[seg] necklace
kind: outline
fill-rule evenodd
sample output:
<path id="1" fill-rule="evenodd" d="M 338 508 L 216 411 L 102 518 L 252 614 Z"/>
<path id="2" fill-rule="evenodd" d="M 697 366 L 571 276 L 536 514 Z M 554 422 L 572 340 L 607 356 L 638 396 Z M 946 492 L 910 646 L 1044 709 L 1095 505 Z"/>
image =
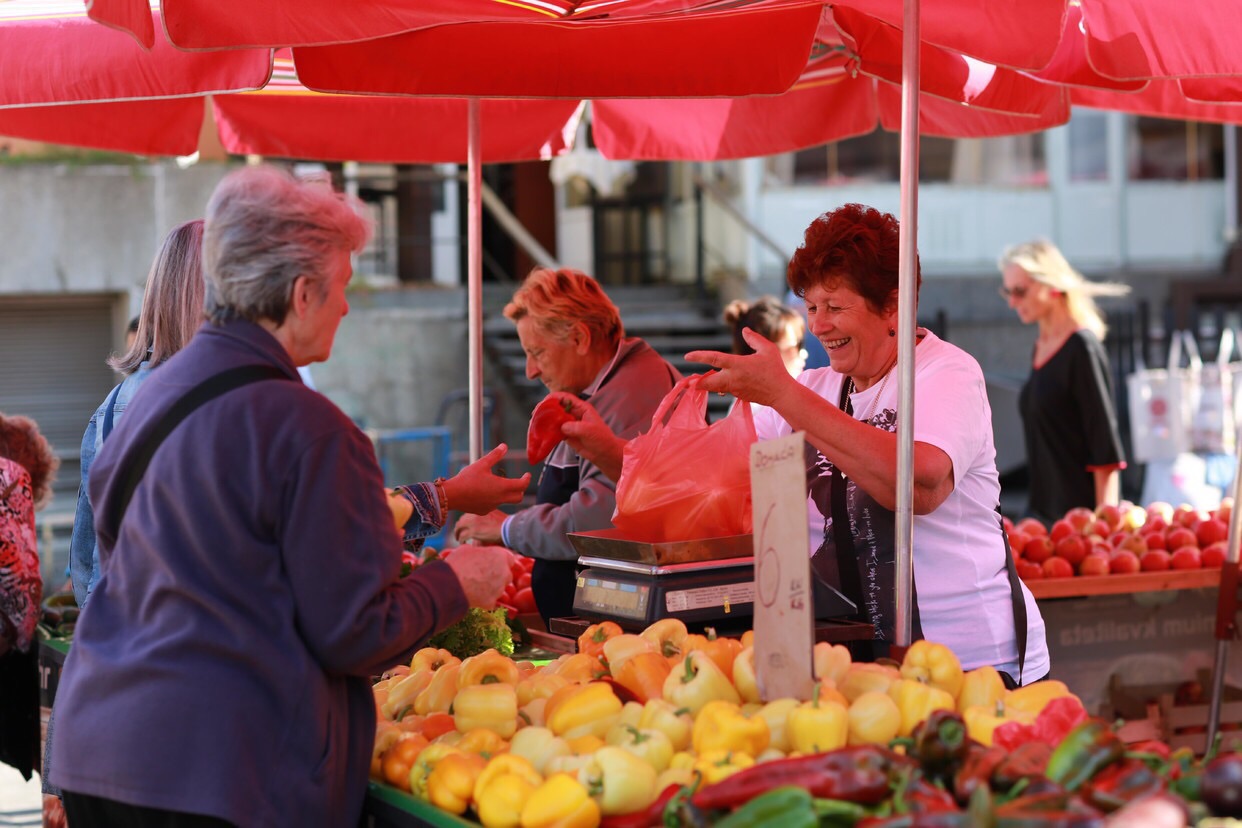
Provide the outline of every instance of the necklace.
<path id="1" fill-rule="evenodd" d="M 868 405 L 867 409 L 860 421 L 866 422 L 869 421 L 875 412 L 879 401 L 883 393 L 889 378 L 896 363 L 893 364 L 885 374 L 881 380 L 875 394 Z M 852 377 L 850 377 L 848 394 L 851 395 L 857 391 L 857 387 Z"/>

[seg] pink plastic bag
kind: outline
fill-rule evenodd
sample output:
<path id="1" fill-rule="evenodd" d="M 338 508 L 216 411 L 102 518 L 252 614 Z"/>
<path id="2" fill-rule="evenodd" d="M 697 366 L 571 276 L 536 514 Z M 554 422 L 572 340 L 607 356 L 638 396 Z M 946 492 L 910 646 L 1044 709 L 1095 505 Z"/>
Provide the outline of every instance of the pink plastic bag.
<path id="1" fill-rule="evenodd" d="M 627 538 L 648 542 L 666 542 L 746 534 L 752 532 L 752 507 L 749 470 L 749 446 L 757 440 L 749 404 L 737 404 L 728 416 L 708 426 L 705 417 L 708 393 L 699 388 L 700 374 L 681 380 L 664 399 L 653 417 L 651 430 L 631 440 L 624 449 L 622 473 L 616 492 L 617 507 L 612 522 Z"/>

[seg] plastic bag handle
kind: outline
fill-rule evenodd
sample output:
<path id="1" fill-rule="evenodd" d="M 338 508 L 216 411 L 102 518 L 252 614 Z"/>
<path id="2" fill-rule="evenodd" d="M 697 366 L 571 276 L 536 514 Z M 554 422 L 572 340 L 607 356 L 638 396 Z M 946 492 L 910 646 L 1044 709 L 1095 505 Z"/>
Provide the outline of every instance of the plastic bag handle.
<path id="1" fill-rule="evenodd" d="M 1229 363 L 1233 356 L 1236 345 L 1236 335 L 1232 327 L 1227 326 L 1223 326 L 1219 347 L 1216 358 L 1217 365 L 1223 367 Z"/>
<path id="2" fill-rule="evenodd" d="M 710 371 L 703 374 L 692 374 L 679 380 L 664 397 L 652 418 L 652 428 L 664 425 L 672 409 L 683 401 L 688 393 L 698 390 L 696 387 L 703 377 L 709 376 L 716 372 Z M 701 392 L 705 401 L 705 392 Z"/>
<path id="3" fill-rule="evenodd" d="M 1187 355 L 1188 367 L 1192 370 L 1199 370 L 1202 366 L 1202 361 L 1193 334 L 1188 330 L 1177 330 L 1171 339 L 1169 352 L 1168 369 L 1171 372 L 1179 369 L 1182 359 L 1183 347 Z"/>

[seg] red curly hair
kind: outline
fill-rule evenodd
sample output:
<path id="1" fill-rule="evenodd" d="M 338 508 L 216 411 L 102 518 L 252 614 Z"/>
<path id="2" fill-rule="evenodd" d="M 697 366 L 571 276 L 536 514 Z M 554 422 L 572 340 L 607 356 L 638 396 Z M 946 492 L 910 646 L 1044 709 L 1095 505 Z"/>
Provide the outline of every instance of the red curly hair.
<path id="1" fill-rule="evenodd" d="M 806 230 L 803 243 L 794 254 L 787 268 L 787 280 L 790 288 L 801 298 L 812 287 L 826 283 L 845 286 L 862 296 L 872 311 L 878 314 L 888 311 L 896 302 L 899 266 L 899 222 L 895 216 L 861 204 L 851 203 L 817 217 Z M 916 254 L 915 296 L 921 284 L 921 271 Z"/>
<path id="2" fill-rule="evenodd" d="M 41 508 L 50 499 L 52 485 L 59 460 L 33 420 L 23 416 L 9 416 L 0 412 L 0 456 L 12 460 L 25 468 L 30 476 L 35 509 Z"/>

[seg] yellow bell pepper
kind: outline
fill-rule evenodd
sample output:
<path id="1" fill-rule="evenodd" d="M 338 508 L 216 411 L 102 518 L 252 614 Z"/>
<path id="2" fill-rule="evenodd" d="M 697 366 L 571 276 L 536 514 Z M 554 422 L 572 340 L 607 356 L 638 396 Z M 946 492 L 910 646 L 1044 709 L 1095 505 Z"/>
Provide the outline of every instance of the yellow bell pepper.
<path id="1" fill-rule="evenodd" d="M 571 750 L 574 755 L 589 755 L 605 745 L 605 741 L 598 736 L 591 734 L 584 735 L 565 739 Z"/>
<path id="2" fill-rule="evenodd" d="M 486 760 L 474 754 L 459 752 L 444 757 L 436 763 L 427 780 L 428 801 L 445 811 L 456 814 L 463 814 L 470 805 L 476 780 L 486 765 Z"/>
<path id="3" fill-rule="evenodd" d="M 843 645 L 836 645 L 825 642 L 817 642 L 813 648 L 813 672 L 816 679 L 821 681 L 827 679 L 839 684 L 852 663 L 852 659 L 849 649 Z"/>
<path id="4" fill-rule="evenodd" d="M 592 734 L 602 738 L 620 715 L 623 705 L 609 685 L 601 682 L 594 682 L 583 685 L 566 687 L 549 698 L 545 713 L 547 725 L 557 736 L 574 736 Z"/>
<path id="5" fill-rule="evenodd" d="M 711 700 L 721 700 L 741 704 L 741 698 L 730 679 L 705 652 L 698 651 L 688 652 L 679 664 L 674 666 L 664 684 L 663 697 L 678 707 L 686 707 L 692 714 L 696 714 Z"/>
<path id="6" fill-rule="evenodd" d="M 623 629 L 614 621 L 603 621 L 589 626 L 577 639 L 578 652 L 597 658 L 603 656 L 606 642 L 610 639 L 623 634 Z"/>
<path id="7" fill-rule="evenodd" d="M 838 690 L 851 702 L 863 693 L 871 691 L 886 692 L 892 683 L 902 677 L 896 668 L 884 665 L 871 663 L 852 663 L 841 680 L 837 684 Z"/>
<path id="8" fill-rule="evenodd" d="M 435 712 L 448 712 L 453 703 L 454 697 L 457 691 L 457 677 L 460 670 L 460 663 L 446 665 L 435 671 L 432 679 L 427 688 L 420 693 L 415 699 L 415 713 L 425 716 Z"/>
<path id="9" fill-rule="evenodd" d="M 558 690 L 570 684 L 568 679 L 558 674 L 536 674 L 522 680 L 517 683 L 516 687 L 519 706 L 524 706 L 535 699 L 544 698 L 549 698 Z"/>
<path id="10" fill-rule="evenodd" d="M 483 801 L 485 789 L 498 778 L 508 774 L 516 775 L 531 783 L 532 789 L 543 781 L 543 777 L 528 759 L 512 753 L 506 753 L 492 757 L 477 778 L 472 797 L 475 803 L 479 803 Z"/>
<path id="11" fill-rule="evenodd" d="M 514 773 L 506 773 L 491 781 L 480 794 L 476 783 L 475 809 L 481 824 L 486 828 L 519 828 L 522 811 L 541 781 L 533 783 L 524 777 Z"/>
<path id="12" fill-rule="evenodd" d="M 399 721 L 410 714 L 415 713 L 415 702 L 419 694 L 430 685 L 433 675 L 429 670 L 411 671 L 388 687 L 387 699 L 381 705 L 379 711 L 380 716 L 387 719 Z"/>
<path id="13" fill-rule="evenodd" d="M 1003 699 L 1007 716 L 1027 722 L 1033 721 L 1048 703 L 1055 698 L 1074 695 L 1063 682 L 1055 680 L 1045 680 L 1007 691 Z"/>
<path id="14" fill-rule="evenodd" d="M 690 787 L 696 784 L 695 771 L 691 768 L 677 768 L 669 767 L 657 776 L 656 789 L 662 793 L 671 785 L 676 785 L 680 787 Z"/>
<path id="15" fill-rule="evenodd" d="M 651 699 L 645 705 L 637 726 L 641 729 L 651 729 L 658 730 L 666 735 L 676 751 L 683 751 L 690 747 L 694 720 L 687 709 L 677 707 L 671 702 L 664 699 Z"/>
<path id="16" fill-rule="evenodd" d="M 464 733 L 477 728 L 489 729 L 505 739 L 511 739 L 517 729 L 518 711 L 516 691 L 512 684 L 497 683 L 472 685 L 459 689 L 453 701 L 453 716 L 458 731 Z"/>
<path id="17" fill-rule="evenodd" d="M 811 701 L 803 703 L 789 712 L 786 725 L 787 734 L 792 750 L 805 754 L 830 751 L 846 746 L 849 729 L 847 709 L 837 702 L 820 700 L 817 685 L 815 695 Z"/>
<path id="18" fill-rule="evenodd" d="M 991 666 L 982 666 L 964 674 L 962 686 L 956 700 L 958 712 L 964 712 L 971 707 L 980 706 L 993 709 L 997 703 L 1003 700 L 1006 691 L 1002 680 L 997 670 Z"/>
<path id="19" fill-rule="evenodd" d="M 411 659 L 410 666 L 412 671 L 426 670 L 433 672 L 442 667 L 461 663 L 461 659 L 454 656 L 448 650 L 425 647 L 417 651 Z"/>
<path id="20" fill-rule="evenodd" d="M 640 635 L 654 646 L 655 650 L 663 655 L 671 661 L 679 661 L 684 652 L 683 645 L 688 634 L 686 626 L 681 620 L 669 618 L 657 621 L 645 629 Z"/>
<path id="21" fill-rule="evenodd" d="M 739 652 L 732 665 L 731 675 L 733 683 L 741 698 L 745 702 L 752 703 L 761 701 L 754 660 L 754 647 L 747 647 Z"/>
<path id="22" fill-rule="evenodd" d="M 753 757 L 759 755 L 769 746 L 770 732 L 765 720 L 760 716 L 746 717 L 736 704 L 718 700 L 709 702 L 701 709 L 696 717 L 692 735 L 693 750 L 700 754 L 715 750 L 721 750 L 744 753 Z"/>
<path id="23" fill-rule="evenodd" d="M 572 683 L 582 683 L 592 681 L 608 674 L 608 669 L 599 658 L 582 653 L 577 653 L 561 661 L 555 670 L 555 674 L 562 676 Z"/>
<path id="24" fill-rule="evenodd" d="M 457 748 L 463 751 L 477 754 L 489 758 L 507 752 L 510 744 L 492 729 L 481 727 L 463 733 L 461 739 L 454 743 Z"/>
<path id="25" fill-rule="evenodd" d="M 672 743 L 666 734 L 656 729 L 640 729 L 631 725 L 615 726 L 609 733 L 607 744 L 628 750 L 644 760 L 659 773 L 668 768 L 674 752 Z"/>
<path id="26" fill-rule="evenodd" d="M 568 773 L 577 778 L 579 771 L 593 761 L 593 754 L 572 754 L 565 756 L 558 756 L 549 760 L 545 769 L 545 777 L 549 777 L 557 773 Z"/>
<path id="27" fill-rule="evenodd" d="M 698 761 L 698 757 L 693 753 L 687 750 L 674 752 L 674 754 L 670 761 L 670 769 L 687 770 L 693 771 L 695 765 Z"/>
<path id="28" fill-rule="evenodd" d="M 463 661 L 458 676 L 458 688 L 481 684 L 502 683 L 516 685 L 520 679 L 520 674 L 515 662 L 492 648 Z"/>
<path id="29" fill-rule="evenodd" d="M 709 785 L 720 781 L 742 770 L 755 764 L 754 758 L 744 753 L 719 750 L 713 750 L 699 755 L 694 766 L 694 771 L 701 775 L 702 785 Z"/>
<path id="30" fill-rule="evenodd" d="M 1014 719 L 1006 715 L 1003 703 L 999 701 L 990 705 L 972 705 L 961 712 L 969 737 L 987 747 L 992 746 L 995 730 L 1001 725 Z"/>
<path id="31" fill-rule="evenodd" d="M 586 788 L 575 778 L 567 774 L 553 774 L 532 792 L 521 812 L 520 828 L 596 828 L 602 820 L 599 805 L 588 793 Z"/>
<path id="32" fill-rule="evenodd" d="M 630 726 L 637 727 L 641 719 L 645 704 L 634 701 L 630 701 L 623 704 L 622 711 L 620 716 L 609 732 L 621 726 Z"/>
<path id="33" fill-rule="evenodd" d="M 955 700 L 948 692 L 932 685 L 909 679 L 899 679 L 889 686 L 888 694 L 896 704 L 901 714 L 900 736 L 911 736 L 915 727 L 934 711 L 940 709 L 955 710 Z"/>
<path id="34" fill-rule="evenodd" d="M 409 773 L 409 790 L 415 796 L 424 800 L 429 800 L 428 782 L 431 774 L 438 763 L 448 756 L 461 753 L 456 747 L 443 743 L 433 742 L 418 753 Z"/>
<path id="35" fill-rule="evenodd" d="M 611 675 L 616 678 L 624 664 L 634 657 L 646 653 L 657 653 L 655 645 L 646 638 L 635 634 L 626 633 L 611 638 L 604 643 L 602 653 Z"/>
<path id="36" fill-rule="evenodd" d="M 848 709 L 849 733 L 847 743 L 851 745 L 873 744 L 886 745 L 897 736 L 901 726 L 901 714 L 895 701 L 888 694 L 877 691 L 871 691 L 860 695 Z"/>
<path id="37" fill-rule="evenodd" d="M 774 700 L 761 707 L 757 714 L 767 723 L 769 731 L 769 746 L 787 754 L 791 749 L 791 744 L 789 740 L 787 724 L 789 713 L 801 704 L 799 700 L 792 698 L 783 698 Z"/>
<path id="38" fill-rule="evenodd" d="M 545 727 L 534 726 L 521 729 L 515 734 L 509 745 L 509 753 L 527 759 L 539 774 L 545 773 L 548 761 L 557 756 L 569 756 L 572 751 L 566 742 Z"/>
<path id="39" fill-rule="evenodd" d="M 655 800 L 659 793 L 656 789 L 657 772 L 653 767 L 637 755 L 619 747 L 605 746 L 595 751 L 592 762 L 579 771 L 579 779 L 592 797 L 598 802 L 603 816 L 626 814 L 646 808 Z"/>
<path id="40" fill-rule="evenodd" d="M 956 700 L 963 684 L 963 670 L 957 657 L 947 646 L 920 639 L 912 644 L 906 652 L 900 671 L 903 678 L 922 682 L 943 690 Z"/>

